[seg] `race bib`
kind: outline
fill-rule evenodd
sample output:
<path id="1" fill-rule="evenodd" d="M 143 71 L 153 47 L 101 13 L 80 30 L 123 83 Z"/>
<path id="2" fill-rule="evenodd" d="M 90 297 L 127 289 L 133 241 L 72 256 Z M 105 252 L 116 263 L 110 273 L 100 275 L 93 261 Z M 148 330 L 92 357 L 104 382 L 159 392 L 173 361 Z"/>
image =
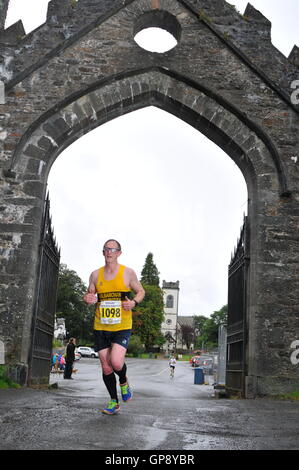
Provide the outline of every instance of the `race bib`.
<path id="1" fill-rule="evenodd" d="M 119 300 L 106 300 L 100 302 L 99 310 L 100 314 L 100 319 L 102 324 L 116 324 L 121 323 L 121 301 Z"/>

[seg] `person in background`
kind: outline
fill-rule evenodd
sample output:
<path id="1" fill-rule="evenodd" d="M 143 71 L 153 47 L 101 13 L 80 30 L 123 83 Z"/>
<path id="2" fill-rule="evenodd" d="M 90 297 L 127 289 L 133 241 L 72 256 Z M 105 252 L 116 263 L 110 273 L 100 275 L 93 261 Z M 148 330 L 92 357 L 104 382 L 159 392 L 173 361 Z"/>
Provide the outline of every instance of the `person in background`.
<path id="1" fill-rule="evenodd" d="M 170 356 L 169 361 L 170 373 L 170 375 L 173 379 L 176 364 L 176 360 L 174 356 Z"/>
<path id="2" fill-rule="evenodd" d="M 59 355 L 56 353 L 55 352 L 52 356 L 52 369 L 55 369 L 57 357 Z"/>
<path id="3" fill-rule="evenodd" d="M 66 350 L 65 364 L 64 375 L 64 379 L 72 379 L 73 364 L 75 360 L 75 349 L 76 339 L 74 338 L 70 338 Z"/>
<path id="4" fill-rule="evenodd" d="M 62 372 L 65 368 L 65 359 L 64 355 L 61 354 L 60 356 L 59 363 L 59 368 Z"/>

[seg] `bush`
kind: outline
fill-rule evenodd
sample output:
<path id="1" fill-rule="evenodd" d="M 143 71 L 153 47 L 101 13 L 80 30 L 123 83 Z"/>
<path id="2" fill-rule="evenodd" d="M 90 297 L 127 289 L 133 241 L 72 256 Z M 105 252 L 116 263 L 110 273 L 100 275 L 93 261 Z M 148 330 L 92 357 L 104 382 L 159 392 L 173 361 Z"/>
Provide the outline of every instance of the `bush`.
<path id="1" fill-rule="evenodd" d="M 135 335 L 131 337 L 130 340 L 128 348 L 128 353 L 131 354 L 135 355 L 142 354 L 145 350 L 144 346 L 141 341 L 140 337 L 136 335 Z"/>

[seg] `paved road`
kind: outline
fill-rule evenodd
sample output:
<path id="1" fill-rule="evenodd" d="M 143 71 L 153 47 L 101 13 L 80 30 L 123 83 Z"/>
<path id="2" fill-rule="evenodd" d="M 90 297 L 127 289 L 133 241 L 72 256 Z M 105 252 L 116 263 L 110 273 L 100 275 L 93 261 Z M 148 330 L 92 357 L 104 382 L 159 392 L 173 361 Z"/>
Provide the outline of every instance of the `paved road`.
<path id="1" fill-rule="evenodd" d="M 169 378 L 167 361 L 132 359 L 127 360 L 130 382 L 135 390 L 133 400 L 122 405 L 119 414 L 112 416 L 104 415 L 97 410 L 107 403 L 107 393 L 102 383 L 100 367 L 97 359 L 83 359 L 75 365 L 79 370 L 72 381 L 63 380 L 61 376 L 51 375 L 51 382 L 58 382 L 58 389 L 38 391 L 30 389 L 8 390 L 0 390 L 0 449 L 64 449 L 120 451 L 129 450 L 175 450 L 194 451 L 199 450 L 298 449 L 299 417 L 299 402 L 262 399 L 253 400 L 212 399 L 213 387 L 205 385 L 194 385 L 194 372 L 188 363 L 178 363 L 173 381 Z"/>

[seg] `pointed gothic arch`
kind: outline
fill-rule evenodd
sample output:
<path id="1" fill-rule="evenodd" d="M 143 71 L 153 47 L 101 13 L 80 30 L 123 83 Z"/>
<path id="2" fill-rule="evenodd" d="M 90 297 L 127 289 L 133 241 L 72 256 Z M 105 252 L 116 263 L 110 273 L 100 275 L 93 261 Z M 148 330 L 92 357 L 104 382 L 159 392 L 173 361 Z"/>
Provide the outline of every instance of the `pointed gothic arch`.
<path id="1" fill-rule="evenodd" d="M 43 174 L 47 176 L 56 157 L 70 144 L 89 131 L 114 118 L 141 108 L 152 105 L 171 113 L 188 123 L 212 140 L 233 159 L 242 172 L 249 188 L 256 189 L 255 182 L 259 173 L 258 166 L 267 162 L 272 188 L 277 190 L 280 196 L 288 195 L 288 191 L 285 174 L 275 146 L 267 134 L 257 125 L 231 104 L 205 87 L 200 86 L 184 77 L 167 70 L 152 68 L 148 70 L 138 71 L 111 77 L 103 82 L 97 82 L 88 90 L 69 97 L 42 115 L 30 125 L 20 139 L 12 157 L 7 174 L 12 175 L 23 169 L 24 161 L 34 158 L 39 159 L 43 168 L 39 167 L 39 177 Z"/>
<path id="2" fill-rule="evenodd" d="M 181 78 L 176 77 L 168 71 L 154 69 L 111 79 L 95 85 L 87 92 L 78 96 L 70 97 L 57 108 L 50 110 L 30 126 L 21 138 L 13 156 L 9 172 L 18 180 L 32 164 L 34 158 L 35 172 L 33 179 L 31 170 L 30 181 L 35 179 L 41 190 L 41 198 L 36 198 L 36 205 L 31 209 L 35 214 L 35 223 L 38 227 L 41 223 L 42 211 L 39 213 L 46 190 L 48 174 L 55 160 L 65 148 L 83 135 L 104 123 L 128 112 L 153 105 L 173 114 L 191 125 L 208 137 L 230 156 L 239 167 L 247 183 L 249 198 L 249 217 L 256 220 L 259 204 L 259 192 L 264 189 L 264 176 L 266 172 L 269 180 L 269 194 L 277 202 L 286 190 L 284 175 L 276 158 L 276 153 L 268 136 L 245 119 L 231 106 L 210 93 L 192 85 Z M 251 265 L 253 272 L 257 261 L 255 255 L 257 249 L 256 242 L 258 235 L 258 227 L 252 227 L 252 236 Z M 255 304 L 254 282 L 252 278 L 248 309 Z M 38 258 L 38 245 L 32 243 L 32 259 Z M 30 325 L 31 313 L 29 309 L 26 323 Z M 34 296 L 35 287 L 33 283 L 31 296 Z M 23 184 L 28 184 L 25 177 Z"/>

